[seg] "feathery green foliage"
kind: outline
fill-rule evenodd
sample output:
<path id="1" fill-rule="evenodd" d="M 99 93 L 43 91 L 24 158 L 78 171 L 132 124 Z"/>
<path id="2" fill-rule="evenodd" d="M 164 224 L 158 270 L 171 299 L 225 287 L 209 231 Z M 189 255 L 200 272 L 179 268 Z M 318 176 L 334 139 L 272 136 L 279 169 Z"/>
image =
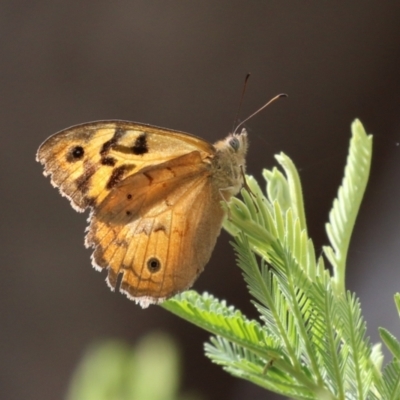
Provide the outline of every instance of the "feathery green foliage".
<path id="1" fill-rule="evenodd" d="M 265 170 L 263 174 L 267 182 L 266 195 L 252 177 L 246 177 L 250 191 L 242 190 L 242 201 L 234 197 L 229 205 L 230 217 L 223 226 L 235 237 L 233 245 L 253 302 L 260 315 L 260 322 L 249 320 L 233 307 L 207 294 L 200 295 L 193 291 L 188 291 L 165 302 L 163 307 L 215 335 L 205 346 L 206 355 L 234 376 L 246 379 L 260 386 L 294 399 L 330 399 L 335 400 L 400 399 L 400 342 L 384 328 L 380 331 L 382 339 L 394 356 L 394 360 L 381 372 L 383 357 L 379 345 L 373 347 L 366 336 L 366 326 L 357 297 L 345 289 L 345 266 L 351 235 L 367 183 L 372 153 L 372 137 L 366 134 L 362 125 L 357 119 L 352 125 L 352 136 L 343 180 L 333 204 L 326 227 L 330 245 L 324 247 L 324 253 L 332 268 L 332 277 L 325 265 L 324 257 L 316 255 L 312 240 L 308 237 L 300 180 L 293 162 L 284 154 L 275 156 L 285 174 L 276 169 Z M 400 294 L 394 298 L 400 314 Z"/>

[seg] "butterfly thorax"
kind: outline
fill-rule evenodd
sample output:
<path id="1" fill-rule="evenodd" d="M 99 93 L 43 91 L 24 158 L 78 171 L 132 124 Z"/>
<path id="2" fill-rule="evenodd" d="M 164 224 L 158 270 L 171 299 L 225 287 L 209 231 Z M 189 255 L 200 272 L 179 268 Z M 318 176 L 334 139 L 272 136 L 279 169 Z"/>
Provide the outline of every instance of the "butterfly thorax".
<path id="1" fill-rule="evenodd" d="M 243 185 L 243 182 L 245 170 L 245 158 L 248 146 L 247 133 L 244 128 L 240 134 L 232 134 L 223 140 L 217 142 L 213 145 L 216 149 L 216 154 L 212 162 L 212 167 L 213 171 L 212 178 L 219 190 L 223 192 L 223 196 L 227 200 L 238 193 Z"/>

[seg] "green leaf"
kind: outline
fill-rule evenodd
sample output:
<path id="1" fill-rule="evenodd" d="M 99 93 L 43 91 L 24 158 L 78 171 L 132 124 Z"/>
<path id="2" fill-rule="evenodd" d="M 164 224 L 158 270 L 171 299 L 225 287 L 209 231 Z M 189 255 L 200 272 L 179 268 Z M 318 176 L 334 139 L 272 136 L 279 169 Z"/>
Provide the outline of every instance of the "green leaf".
<path id="1" fill-rule="evenodd" d="M 398 400 L 400 397 L 400 360 L 394 360 L 385 367 L 381 381 L 377 385 L 377 393 L 375 396 L 376 399 L 391 400 Z"/>
<path id="2" fill-rule="evenodd" d="M 396 293 L 394 296 L 395 303 L 397 311 L 398 311 L 398 312 L 400 318 L 400 293 Z"/>
<path id="3" fill-rule="evenodd" d="M 399 342 L 394 335 L 390 333 L 387 329 L 380 327 L 379 330 L 380 336 L 382 340 L 393 355 L 396 359 L 400 360 L 400 344 Z"/>
<path id="4" fill-rule="evenodd" d="M 67 400 L 177 400 L 177 394 L 179 382 L 179 355 L 175 343 L 165 334 L 158 333 L 145 336 L 134 349 L 124 343 L 114 340 L 103 341 L 91 346 L 75 372 L 67 396 Z M 189 400 L 189 396 L 179 398 Z"/>
<path id="5" fill-rule="evenodd" d="M 283 153 L 279 155 L 274 156 L 280 164 L 284 169 L 287 176 L 287 184 L 290 197 L 290 204 L 295 218 L 299 220 L 300 226 L 302 230 L 306 229 L 306 221 L 303 201 L 302 190 L 299 175 L 295 166 L 291 159 Z"/>
<path id="6" fill-rule="evenodd" d="M 279 393 L 285 393 L 293 398 L 300 399 L 314 399 L 313 391 L 306 386 L 299 383 L 295 374 L 281 374 L 278 368 L 275 367 L 274 358 L 268 362 L 243 348 L 232 343 L 223 338 L 217 337 L 211 339 L 211 343 L 206 343 L 205 346 L 206 355 L 215 363 L 222 366 L 229 373 L 237 377 L 248 380 L 260 386 L 272 391 Z"/>
<path id="7" fill-rule="evenodd" d="M 368 180 L 371 162 L 372 148 L 372 136 L 366 134 L 363 126 L 359 120 L 355 120 L 352 125 L 352 136 L 343 180 L 338 192 L 337 198 L 334 200 L 332 209 L 329 214 L 329 221 L 326 225 L 326 229 L 331 245 L 324 247 L 324 251 L 333 268 L 334 278 L 334 287 L 338 295 L 345 292 L 345 265 L 351 236 Z"/>
<path id="8" fill-rule="evenodd" d="M 258 322 L 246 319 L 240 311 L 236 310 L 231 306 L 227 306 L 225 301 L 219 301 L 209 294 L 205 293 L 201 295 L 194 291 L 186 291 L 163 303 L 162 307 L 211 333 L 221 336 L 267 359 L 278 357 L 279 353 L 279 347 L 275 341 L 262 328 Z"/>

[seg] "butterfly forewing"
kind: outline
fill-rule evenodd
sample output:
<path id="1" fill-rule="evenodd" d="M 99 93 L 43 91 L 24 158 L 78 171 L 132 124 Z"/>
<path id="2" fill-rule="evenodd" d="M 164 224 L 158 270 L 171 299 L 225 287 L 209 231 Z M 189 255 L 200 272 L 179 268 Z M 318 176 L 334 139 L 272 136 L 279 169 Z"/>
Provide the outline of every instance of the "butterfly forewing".
<path id="1" fill-rule="evenodd" d="M 92 123 L 79 125 L 62 131 L 52 136 L 43 143 L 37 152 L 37 158 L 45 167 L 45 175 L 51 175 L 53 185 L 59 187 L 62 194 L 66 195 L 71 201 L 72 205 L 79 211 L 83 211 L 86 207 L 99 205 L 107 196 L 110 191 L 116 184 L 149 164 L 153 165 L 195 150 L 209 154 L 213 154 L 214 150 L 213 146 L 194 136 L 151 126 L 122 121 L 100 121 Z"/>

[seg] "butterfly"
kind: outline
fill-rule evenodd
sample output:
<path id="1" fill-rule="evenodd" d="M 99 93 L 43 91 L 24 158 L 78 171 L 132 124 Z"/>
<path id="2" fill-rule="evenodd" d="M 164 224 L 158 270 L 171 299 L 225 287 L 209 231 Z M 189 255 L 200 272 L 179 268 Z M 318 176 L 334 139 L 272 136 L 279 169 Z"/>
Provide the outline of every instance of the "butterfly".
<path id="1" fill-rule="evenodd" d="M 61 131 L 48 138 L 39 148 L 36 158 L 44 167 L 44 175 L 50 175 L 52 184 L 59 188 L 60 192 L 69 199 L 73 208 L 80 212 L 90 208 L 89 225 L 86 232 L 85 245 L 94 249 L 92 256 L 92 264 L 96 270 L 106 269 L 108 273 L 106 280 L 112 291 L 117 288 L 144 308 L 152 304 L 157 304 L 172 296 L 189 288 L 203 270 L 210 257 L 221 230 L 224 214 L 222 204 L 238 193 L 244 183 L 245 159 L 248 146 L 247 132 L 233 133 L 213 145 L 200 138 L 186 133 L 128 121 L 111 120 L 93 122 L 77 125 Z"/>

